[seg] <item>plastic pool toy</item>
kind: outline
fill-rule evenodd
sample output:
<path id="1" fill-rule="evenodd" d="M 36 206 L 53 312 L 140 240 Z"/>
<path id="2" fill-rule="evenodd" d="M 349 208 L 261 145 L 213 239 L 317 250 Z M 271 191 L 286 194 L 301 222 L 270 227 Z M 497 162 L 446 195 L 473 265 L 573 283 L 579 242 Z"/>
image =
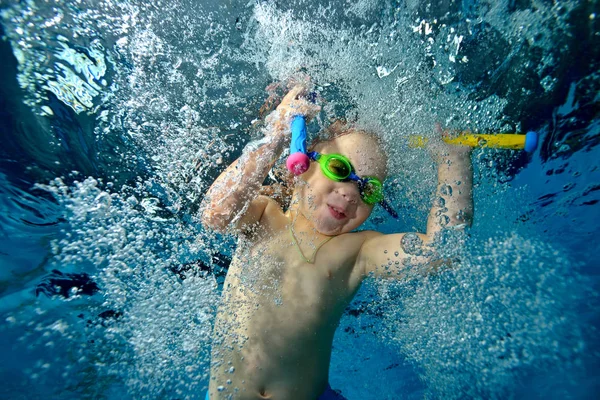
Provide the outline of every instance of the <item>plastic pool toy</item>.
<path id="1" fill-rule="evenodd" d="M 289 171 L 296 175 L 300 175 L 308 170 L 310 164 L 310 160 L 307 154 L 306 143 L 306 139 L 307 135 L 306 130 L 306 124 L 305 117 L 301 115 L 298 115 L 293 118 L 291 125 L 291 131 L 290 154 L 286 162 L 286 165 Z"/>
<path id="2" fill-rule="evenodd" d="M 442 138 L 446 143 L 476 147 L 497 148 L 517 150 L 524 150 L 530 153 L 536 150 L 538 143 L 538 134 L 534 131 L 530 131 L 526 134 L 476 134 L 464 132 L 453 138 Z M 293 118 L 291 125 L 291 132 L 290 155 L 286 162 L 287 169 L 297 176 L 305 172 L 309 167 L 310 161 L 307 155 L 306 142 L 306 122 L 304 116 L 298 115 Z M 409 138 L 409 146 L 415 148 L 425 147 L 429 139 L 421 136 L 413 136 Z"/>
<path id="3" fill-rule="evenodd" d="M 517 150 L 524 150 L 530 153 L 536 150 L 538 143 L 538 134 L 534 131 L 530 131 L 525 134 L 476 134 L 464 132 L 453 138 L 441 138 L 445 142 L 451 144 L 461 145 L 473 147 L 498 148 Z M 424 147 L 429 139 L 418 136 L 413 136 L 409 138 L 409 146 L 415 148 Z"/>

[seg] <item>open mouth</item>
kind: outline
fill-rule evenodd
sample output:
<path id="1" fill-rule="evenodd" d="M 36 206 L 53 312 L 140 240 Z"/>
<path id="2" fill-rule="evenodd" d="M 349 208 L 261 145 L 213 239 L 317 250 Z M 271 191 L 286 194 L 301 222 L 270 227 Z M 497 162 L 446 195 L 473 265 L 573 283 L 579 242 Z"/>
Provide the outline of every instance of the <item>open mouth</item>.
<path id="1" fill-rule="evenodd" d="M 346 215 L 343 210 L 340 209 L 336 207 L 329 205 L 328 204 L 328 208 L 332 216 L 336 219 L 340 220 L 346 218 Z"/>

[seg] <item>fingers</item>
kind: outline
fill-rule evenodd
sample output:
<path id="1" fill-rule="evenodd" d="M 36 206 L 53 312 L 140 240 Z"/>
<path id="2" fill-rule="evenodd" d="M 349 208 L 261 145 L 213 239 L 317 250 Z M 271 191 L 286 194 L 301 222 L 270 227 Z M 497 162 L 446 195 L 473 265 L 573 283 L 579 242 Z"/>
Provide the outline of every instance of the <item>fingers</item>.
<path id="1" fill-rule="evenodd" d="M 307 92 L 307 88 L 305 86 L 301 85 L 296 85 L 285 95 L 282 101 L 282 104 L 289 104 L 298 99 L 299 97 Z"/>
<path id="2" fill-rule="evenodd" d="M 320 106 L 310 101 L 306 98 L 309 94 L 309 86 L 305 84 L 297 84 L 285 95 L 277 107 L 275 111 L 271 113 L 266 117 L 265 121 L 270 128 L 270 131 L 276 134 L 290 135 L 290 125 L 294 116 L 303 115 L 308 122 L 322 111 Z"/>
<path id="3" fill-rule="evenodd" d="M 443 129 L 441 123 L 437 122 L 436 122 L 434 126 L 434 130 L 436 134 L 436 137 L 448 137 L 449 135 L 449 131 Z"/>
<path id="4" fill-rule="evenodd" d="M 322 108 L 318 105 L 304 100 L 303 101 L 302 103 L 298 103 L 298 107 L 294 110 L 297 114 L 303 115 L 305 116 L 307 120 L 311 120 L 313 118 L 317 115 L 318 115 Z"/>
<path id="5" fill-rule="evenodd" d="M 320 106 L 309 101 L 304 97 L 309 94 L 307 87 L 303 85 L 295 85 L 286 95 L 279 106 L 278 109 L 283 116 L 304 115 L 309 120 L 318 114 L 321 110 Z"/>
<path id="6" fill-rule="evenodd" d="M 284 96 L 277 90 L 281 88 L 282 84 L 281 82 L 276 82 L 267 86 L 266 90 L 269 96 L 265 102 L 261 107 L 259 111 L 259 115 L 261 118 L 275 109 L 282 103 L 286 106 L 291 104 L 294 100 L 303 95 L 306 90 L 302 91 L 303 85 L 296 85 Z"/>
<path id="7" fill-rule="evenodd" d="M 446 129 L 443 129 L 442 125 L 438 122 L 436 122 L 434 126 L 434 130 L 437 135 L 435 136 L 442 138 L 448 138 L 452 137 L 453 132 L 454 134 L 457 132 Z"/>
<path id="8" fill-rule="evenodd" d="M 469 152 L 473 149 L 467 146 L 463 146 L 459 144 L 449 142 L 449 140 L 458 137 L 462 133 L 458 130 L 454 129 L 452 130 L 443 128 L 440 123 L 435 123 L 434 129 L 436 134 L 430 141 L 428 147 L 429 151 L 434 159 L 440 160 L 449 155 Z"/>

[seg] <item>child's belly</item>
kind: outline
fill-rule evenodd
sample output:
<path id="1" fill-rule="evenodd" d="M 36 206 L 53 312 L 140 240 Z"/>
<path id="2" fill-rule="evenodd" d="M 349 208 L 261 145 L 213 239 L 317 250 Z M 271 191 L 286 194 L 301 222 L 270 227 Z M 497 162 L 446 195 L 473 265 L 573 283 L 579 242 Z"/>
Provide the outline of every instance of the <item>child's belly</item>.
<path id="1" fill-rule="evenodd" d="M 238 262 L 231 266 L 225 285 L 223 305 L 217 318 L 216 333 L 224 341 L 213 349 L 213 363 L 218 362 L 219 366 L 212 369 L 211 392 L 220 386 L 236 398 L 261 398 L 252 396 L 273 396 L 263 398 L 284 399 L 313 399 L 318 397 L 327 383 L 331 349 L 334 333 L 345 305 L 345 301 L 326 272 L 315 270 L 313 265 L 291 263 L 284 261 L 277 265 L 278 260 L 271 257 L 268 262 L 262 262 L 260 276 L 245 276 Z"/>
<path id="2" fill-rule="evenodd" d="M 316 332 L 309 329 L 296 329 L 289 327 L 295 322 L 276 313 L 269 316 L 261 312 L 248 318 L 248 323 L 236 327 L 230 334 L 226 334 L 223 343 L 217 349 L 213 349 L 213 364 L 216 360 L 220 365 L 211 371 L 211 392 L 220 388 L 222 394 L 233 394 L 233 399 L 254 399 L 258 398 L 283 399 L 316 399 L 324 389 L 327 383 L 333 334 Z M 240 309 L 237 315 L 249 315 Z"/>

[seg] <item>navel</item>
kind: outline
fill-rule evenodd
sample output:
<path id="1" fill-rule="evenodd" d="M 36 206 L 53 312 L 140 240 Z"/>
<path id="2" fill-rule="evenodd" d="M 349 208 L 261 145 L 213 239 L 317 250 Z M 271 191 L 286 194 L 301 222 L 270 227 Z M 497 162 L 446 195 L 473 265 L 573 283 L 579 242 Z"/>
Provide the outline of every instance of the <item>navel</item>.
<path id="1" fill-rule="evenodd" d="M 270 398 L 267 396 L 265 388 L 260 388 L 259 391 L 260 396 L 265 399 L 266 399 Z"/>

